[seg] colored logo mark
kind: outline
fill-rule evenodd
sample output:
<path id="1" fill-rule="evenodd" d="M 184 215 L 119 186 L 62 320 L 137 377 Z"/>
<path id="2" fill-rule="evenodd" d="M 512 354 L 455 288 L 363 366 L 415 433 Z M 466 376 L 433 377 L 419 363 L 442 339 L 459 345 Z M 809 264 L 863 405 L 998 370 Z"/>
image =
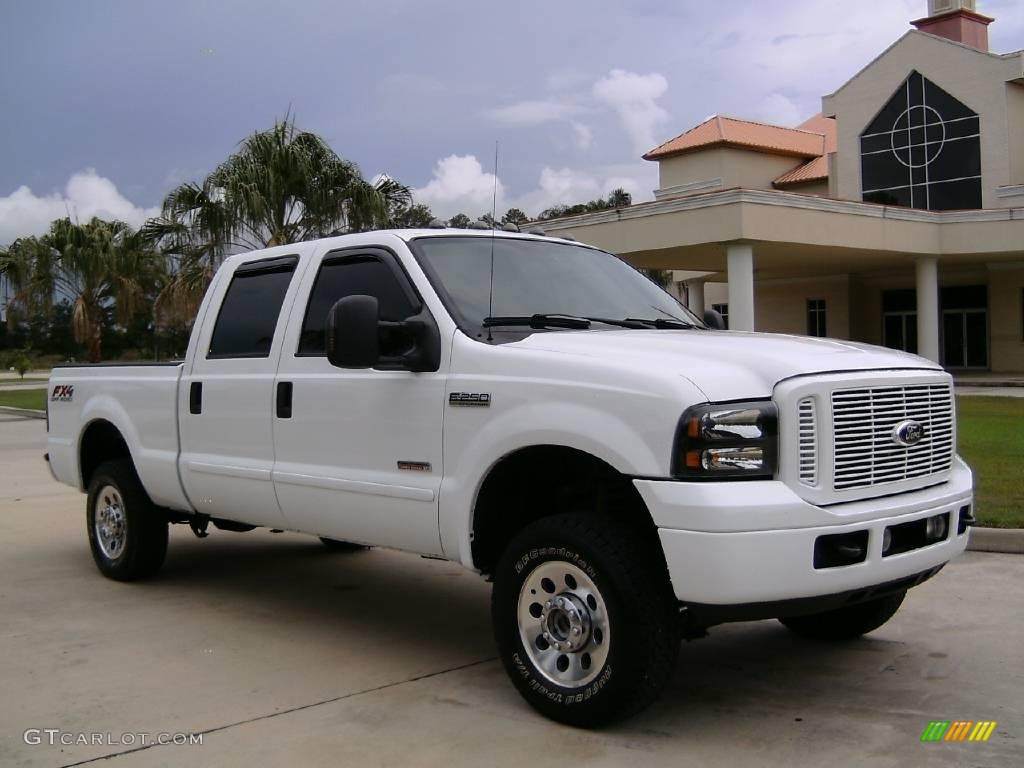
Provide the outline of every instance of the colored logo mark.
<path id="1" fill-rule="evenodd" d="M 961 742 L 966 741 L 984 742 L 988 740 L 997 725 L 997 721 L 931 721 L 925 729 L 919 741 L 926 742 L 951 741 Z"/>

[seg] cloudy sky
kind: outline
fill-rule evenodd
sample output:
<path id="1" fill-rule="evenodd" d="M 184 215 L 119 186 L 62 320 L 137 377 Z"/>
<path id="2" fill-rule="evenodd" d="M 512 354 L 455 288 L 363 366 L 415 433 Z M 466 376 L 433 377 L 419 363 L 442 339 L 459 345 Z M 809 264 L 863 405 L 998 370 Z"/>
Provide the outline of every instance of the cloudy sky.
<path id="1" fill-rule="evenodd" d="M 926 14 L 927 0 L 522 0 L 498 3 L 481 0 L 217 0 L 81 0 L 73 2 L 3 0 L 0 14 L 0 243 L 42 231 L 52 218 L 63 215 L 119 217 L 137 225 L 155 211 L 167 189 L 185 180 L 197 180 L 231 152 L 240 139 L 292 110 L 301 128 L 319 133 L 370 176 L 384 172 L 415 188 L 417 197 L 445 217 L 462 210 L 474 217 L 490 209 L 494 143 L 500 141 L 499 211 L 516 204 L 532 215 L 553 203 L 586 200 L 622 185 L 641 201 L 656 187 L 656 165 L 639 160 L 641 153 L 716 113 L 794 125 L 820 110 L 820 96 L 831 92 L 909 28 L 908 21 Z M 990 30 L 994 51 L 1024 48 L 1024 17 L 1018 0 L 979 0 L 979 10 L 998 18 Z"/>

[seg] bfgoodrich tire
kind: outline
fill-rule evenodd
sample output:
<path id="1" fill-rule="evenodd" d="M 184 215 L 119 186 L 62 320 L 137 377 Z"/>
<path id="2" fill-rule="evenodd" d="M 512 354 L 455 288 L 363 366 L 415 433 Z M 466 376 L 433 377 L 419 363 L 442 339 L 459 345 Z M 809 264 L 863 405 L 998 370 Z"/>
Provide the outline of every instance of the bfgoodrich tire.
<path id="1" fill-rule="evenodd" d="M 151 577 L 159 571 L 165 559 L 168 541 L 168 524 L 166 519 L 152 503 L 145 492 L 130 461 L 119 460 L 104 463 L 97 468 L 90 482 L 87 500 L 87 529 L 93 558 L 100 571 L 107 577 L 121 581 L 130 581 Z"/>
<path id="2" fill-rule="evenodd" d="M 851 640 L 878 629 L 893 617 L 903 602 L 906 592 L 902 591 L 895 594 L 847 607 L 812 615 L 780 618 L 780 622 L 795 633 L 811 639 L 829 641 Z"/>
<path id="3" fill-rule="evenodd" d="M 495 570 L 492 597 L 492 622 L 502 661 L 516 688 L 531 706 L 551 719 L 579 727 L 598 727 L 636 713 L 656 699 L 670 678 L 679 649 L 678 609 L 665 568 L 652 543 L 605 517 L 585 514 L 564 514 L 539 520 L 521 531 L 508 546 Z"/>

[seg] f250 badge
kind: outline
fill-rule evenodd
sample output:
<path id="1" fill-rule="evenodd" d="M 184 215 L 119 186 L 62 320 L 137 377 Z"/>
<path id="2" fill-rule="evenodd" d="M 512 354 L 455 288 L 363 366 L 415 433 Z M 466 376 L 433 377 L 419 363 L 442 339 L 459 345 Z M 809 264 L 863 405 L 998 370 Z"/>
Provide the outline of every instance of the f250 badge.
<path id="1" fill-rule="evenodd" d="M 70 401 L 73 399 L 74 387 L 73 385 L 56 385 L 53 390 L 50 400 L 53 402 L 62 401 Z"/>
<path id="2" fill-rule="evenodd" d="M 449 394 L 449 406 L 465 406 L 490 407 L 491 398 L 490 393 L 470 393 L 454 392 Z"/>

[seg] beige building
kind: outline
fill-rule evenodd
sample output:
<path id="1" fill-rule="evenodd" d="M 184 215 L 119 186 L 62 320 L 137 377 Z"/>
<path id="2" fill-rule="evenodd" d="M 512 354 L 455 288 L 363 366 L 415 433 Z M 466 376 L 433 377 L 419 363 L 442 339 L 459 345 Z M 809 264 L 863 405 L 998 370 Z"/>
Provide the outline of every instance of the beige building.
<path id="1" fill-rule="evenodd" d="M 989 52 L 987 26 L 993 20 L 976 12 L 973 0 L 929 0 L 929 14 L 834 93 L 823 98 L 822 112 L 795 129 L 716 116 L 650 151 L 643 157 L 659 164 L 660 182 L 653 202 L 543 223 L 548 234 L 569 235 L 620 254 L 638 266 L 676 270 L 675 290 L 697 312 L 711 307 L 724 312 L 730 327 L 847 338 L 915 351 L 954 369 L 1024 372 L 1024 54 Z"/>

